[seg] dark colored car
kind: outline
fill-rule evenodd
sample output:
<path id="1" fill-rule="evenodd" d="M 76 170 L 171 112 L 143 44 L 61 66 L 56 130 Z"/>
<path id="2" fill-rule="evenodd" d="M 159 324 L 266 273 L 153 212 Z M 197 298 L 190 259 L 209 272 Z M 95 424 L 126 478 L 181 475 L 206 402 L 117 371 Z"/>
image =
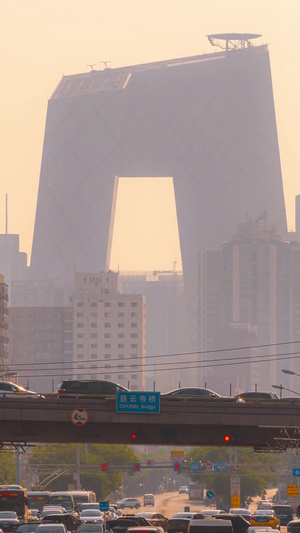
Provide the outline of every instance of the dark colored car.
<path id="1" fill-rule="evenodd" d="M 232 525 L 233 531 L 235 533 L 244 533 L 248 530 L 249 524 L 248 518 L 247 520 L 241 516 L 229 513 L 223 513 L 216 515 L 214 518 L 217 520 L 230 520 Z"/>
<path id="2" fill-rule="evenodd" d="M 106 528 L 106 524 L 105 522 L 101 523 L 100 522 L 96 523 L 86 523 L 79 526 L 76 531 L 78 533 L 105 533 L 110 531 L 109 528 Z"/>
<path id="3" fill-rule="evenodd" d="M 168 533 L 187 533 L 188 527 L 190 522 L 190 518 L 170 518 L 168 524 L 168 530 L 167 528 Z"/>
<path id="4" fill-rule="evenodd" d="M 228 520 L 220 520 L 216 521 L 215 518 L 207 518 L 203 519 L 196 519 L 190 521 L 188 529 L 188 533 L 233 533 L 233 528 L 231 522 Z"/>
<path id="5" fill-rule="evenodd" d="M 132 518 L 123 518 L 123 517 L 118 519 L 112 520 L 108 520 L 106 523 L 106 527 L 110 529 L 114 533 L 126 533 L 127 529 L 130 527 L 136 527 L 140 525 L 137 520 L 136 520 Z"/>
<path id="6" fill-rule="evenodd" d="M 16 533 L 35 533 L 36 530 L 39 524 L 40 523 L 36 521 L 34 522 L 30 522 L 19 525 L 17 529 L 16 528 Z"/>
<path id="7" fill-rule="evenodd" d="M 277 394 L 272 392 L 265 392 L 253 391 L 249 391 L 247 392 L 241 393 L 235 396 L 235 399 L 240 400 L 255 399 L 259 400 L 260 399 L 279 399 Z"/>
<path id="8" fill-rule="evenodd" d="M 3 531 L 5 533 L 10 532 L 14 533 L 20 524 L 20 520 L 17 516 L 16 512 L 10 511 L 1 511 L 0 514 L 0 527 Z"/>
<path id="9" fill-rule="evenodd" d="M 58 391 L 59 394 L 84 394 L 105 395 L 115 395 L 119 392 L 129 392 L 128 389 L 116 383 L 111 381 L 99 380 L 66 380 L 68 381 L 63 381 Z"/>
<path id="10" fill-rule="evenodd" d="M 61 523 L 65 525 L 68 531 L 75 531 L 82 523 L 82 521 L 71 513 L 66 513 L 62 514 L 54 514 L 48 515 L 41 519 L 41 523 Z"/>
<path id="11" fill-rule="evenodd" d="M 293 521 L 294 514 L 294 510 L 291 506 L 287 505 L 280 505 L 276 504 L 272 505 L 271 509 L 274 510 L 277 516 L 280 520 L 280 525 L 284 525 L 285 527 L 292 519 Z"/>
<path id="12" fill-rule="evenodd" d="M 168 518 L 167 518 L 163 515 L 159 513 L 151 512 L 143 512 L 145 513 L 140 513 L 136 516 L 144 517 L 151 524 L 157 526 L 163 527 L 164 530 L 167 531 L 168 525 Z"/>

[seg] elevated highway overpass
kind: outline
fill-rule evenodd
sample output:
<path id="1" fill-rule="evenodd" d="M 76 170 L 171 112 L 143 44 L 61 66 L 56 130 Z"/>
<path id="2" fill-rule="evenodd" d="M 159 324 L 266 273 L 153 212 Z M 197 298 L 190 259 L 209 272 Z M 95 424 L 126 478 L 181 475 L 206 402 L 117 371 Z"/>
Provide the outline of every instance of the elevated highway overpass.
<path id="1" fill-rule="evenodd" d="M 161 398 L 160 414 L 148 414 L 120 413 L 116 412 L 116 398 L 84 397 L 61 397 L 50 395 L 45 398 L 23 399 L 0 397 L 0 442 L 55 443 L 61 442 L 86 443 L 90 442 L 124 444 L 181 445 L 226 445 L 276 448 L 297 446 L 300 442 L 300 399 L 263 400 L 238 403 L 232 399 L 217 399 L 201 400 L 197 399 Z M 79 426 L 73 413 L 84 412 L 87 422 Z M 226 435 L 230 440 L 224 441 Z"/>

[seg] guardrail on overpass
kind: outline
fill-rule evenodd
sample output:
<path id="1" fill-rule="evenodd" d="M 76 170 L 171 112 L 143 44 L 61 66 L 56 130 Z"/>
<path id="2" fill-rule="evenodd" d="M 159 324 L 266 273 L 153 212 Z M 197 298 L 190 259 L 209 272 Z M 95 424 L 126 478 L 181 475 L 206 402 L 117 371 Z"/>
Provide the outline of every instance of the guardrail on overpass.
<path id="1" fill-rule="evenodd" d="M 292 447 L 300 444 L 300 399 L 263 400 L 238 403 L 233 400 L 161 398 L 159 414 L 146 414 L 116 413 L 116 398 L 84 397 L 59 397 L 50 395 L 45 398 L 23 399 L 0 397 L 0 442 L 56 443 L 61 442 L 86 443 L 90 442 L 124 444 L 185 445 L 210 445 L 219 446 L 224 445 L 279 448 L 284 447 Z"/>

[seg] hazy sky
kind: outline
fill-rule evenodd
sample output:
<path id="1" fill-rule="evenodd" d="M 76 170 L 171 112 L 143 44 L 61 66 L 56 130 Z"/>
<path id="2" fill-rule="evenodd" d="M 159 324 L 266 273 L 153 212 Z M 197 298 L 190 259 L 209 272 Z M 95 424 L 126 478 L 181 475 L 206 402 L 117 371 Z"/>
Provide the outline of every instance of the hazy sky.
<path id="1" fill-rule="evenodd" d="M 299 48 L 300 0 L 177 0 L 101 0 L 0 0 L 1 15 L 0 42 L 0 64 L 1 76 L 0 99 L 0 133 L 1 161 L 0 198 L 0 233 L 5 231 L 5 193 L 9 194 L 9 232 L 21 234 L 21 250 L 30 254 L 33 230 L 47 106 L 47 102 L 63 75 L 89 71 L 88 64 L 95 64 L 96 69 L 104 68 L 100 61 L 110 61 L 111 68 L 133 64 L 214 52 L 205 35 L 220 32 L 243 32 L 260 33 L 264 37 L 256 42 L 269 44 L 283 177 L 289 229 L 294 227 L 294 196 L 300 192 L 300 100 L 299 96 L 300 76 L 300 53 Z M 157 268 L 170 268 L 172 261 L 177 259 L 171 251 L 169 258 L 163 257 Z M 161 223 L 159 209 L 156 218 L 158 228 Z"/>

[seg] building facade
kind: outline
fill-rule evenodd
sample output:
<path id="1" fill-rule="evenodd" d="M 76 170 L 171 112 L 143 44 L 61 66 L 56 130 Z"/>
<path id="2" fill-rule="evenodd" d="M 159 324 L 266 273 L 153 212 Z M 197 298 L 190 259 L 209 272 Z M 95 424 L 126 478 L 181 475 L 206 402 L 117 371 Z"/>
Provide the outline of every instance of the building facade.
<path id="1" fill-rule="evenodd" d="M 133 390 L 145 390 L 145 297 L 140 294 L 119 294 L 118 289 L 118 274 L 111 272 L 102 272 L 100 273 L 81 273 L 75 274 L 74 302 L 74 354 L 73 362 L 74 366 L 73 377 L 77 379 L 103 379 L 117 382 Z"/>
<path id="2" fill-rule="evenodd" d="M 9 360 L 8 347 L 9 336 L 8 331 L 8 287 L 2 274 L 0 274 L 0 367 L 1 375 L 2 379 L 7 379 L 7 373 Z"/>
<path id="3" fill-rule="evenodd" d="M 229 239 L 238 221 L 249 211 L 256 217 L 267 208 L 271 219 L 278 224 L 281 231 L 286 232 L 286 220 L 268 48 L 264 46 L 250 46 L 245 48 L 152 63 L 64 76 L 49 100 L 40 178 L 30 271 L 31 279 L 60 278 L 72 279 L 74 270 L 88 272 L 109 269 L 118 182 L 119 177 L 173 177 L 174 184 L 185 286 L 191 346 L 197 347 L 197 250 L 213 243 Z"/>
<path id="4" fill-rule="evenodd" d="M 240 390 L 246 385 L 254 391 L 255 387 L 265 390 L 272 390 L 272 386 L 282 382 L 281 368 L 293 369 L 298 362 L 289 357 L 289 352 L 294 351 L 291 344 L 299 339 L 300 280 L 299 243 L 285 240 L 279 233 L 277 225 L 269 222 L 264 218 L 255 222 L 249 221 L 238 226 L 236 235 L 231 240 L 217 246 L 204 249 L 200 252 L 199 269 L 199 342 L 201 351 L 218 350 L 205 356 L 207 362 L 202 379 L 217 382 L 217 374 L 221 372 L 225 377 L 221 366 L 228 367 L 227 378 L 234 382 L 235 388 Z"/>

